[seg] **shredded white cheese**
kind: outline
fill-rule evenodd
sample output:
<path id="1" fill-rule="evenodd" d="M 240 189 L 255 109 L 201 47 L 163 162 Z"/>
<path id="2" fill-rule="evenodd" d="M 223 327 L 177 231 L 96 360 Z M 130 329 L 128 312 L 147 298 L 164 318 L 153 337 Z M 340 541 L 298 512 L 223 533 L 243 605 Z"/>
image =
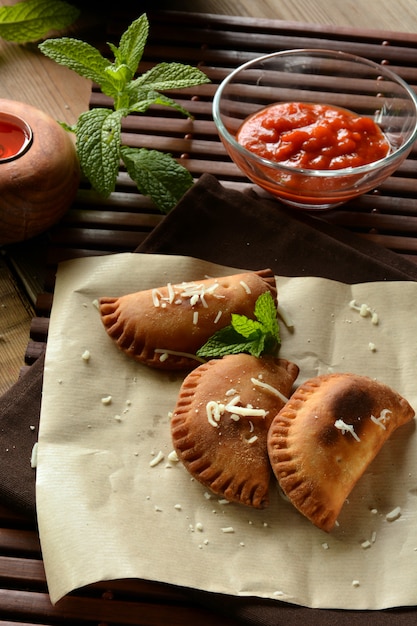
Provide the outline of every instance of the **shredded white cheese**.
<path id="1" fill-rule="evenodd" d="M 397 506 L 386 515 L 386 519 L 388 522 L 392 522 L 398 519 L 401 515 L 401 507 Z"/>
<path id="2" fill-rule="evenodd" d="M 355 299 L 349 302 L 349 307 L 353 310 L 357 311 L 361 317 L 370 317 L 373 325 L 378 325 L 379 321 L 379 317 L 375 310 L 370 307 L 366 303 L 358 304 Z"/>
<path id="3" fill-rule="evenodd" d="M 214 320 L 214 324 L 217 324 L 219 321 L 222 315 L 222 311 L 220 310 L 219 310 L 216 315 L 215 319 Z"/>
<path id="4" fill-rule="evenodd" d="M 390 419 L 390 417 L 391 411 L 387 409 L 383 409 L 380 414 L 378 418 L 372 415 L 371 416 L 370 418 L 372 421 L 383 429 L 386 430 L 386 426 L 385 425 L 386 421 Z"/>
<path id="5" fill-rule="evenodd" d="M 223 533 L 233 533 L 235 532 L 233 527 L 229 526 L 231 527 L 224 527 L 221 529 Z"/>
<path id="6" fill-rule="evenodd" d="M 345 423 L 342 419 L 337 419 L 334 424 L 336 428 L 337 428 L 342 431 L 343 436 L 347 432 L 351 434 L 354 438 L 355 440 L 359 442 L 360 440 L 359 436 L 355 433 L 354 428 L 353 426 Z"/>
<path id="7" fill-rule="evenodd" d="M 167 359 L 169 355 L 179 356 L 191 359 L 204 363 L 206 361 L 194 354 L 190 353 L 183 352 L 160 348 L 155 348 L 154 352 L 161 355 L 160 360 L 162 361 Z"/>
<path id="8" fill-rule="evenodd" d="M 247 442 L 248 444 L 252 444 L 257 441 L 258 437 L 255 435 L 253 436 L 247 440 Z"/>
<path id="9" fill-rule="evenodd" d="M 244 280 L 240 281 L 240 285 L 243 287 L 247 294 L 251 294 L 251 290 L 250 288 Z"/>
<path id="10" fill-rule="evenodd" d="M 277 389 L 269 384 L 262 381 L 257 378 L 251 378 L 252 385 L 253 384 L 261 388 L 280 398 L 284 403 L 288 403 L 288 398 Z"/>
<path id="11" fill-rule="evenodd" d="M 168 460 L 172 463 L 176 463 L 179 462 L 179 459 L 176 451 L 174 450 L 170 452 L 168 456 Z"/>
<path id="12" fill-rule="evenodd" d="M 110 394 L 109 396 L 103 397 L 102 397 L 101 401 L 103 405 L 110 405 L 112 401 L 112 397 Z"/>
<path id="13" fill-rule="evenodd" d="M 164 455 L 162 451 L 157 452 L 159 453 L 149 462 L 150 467 L 154 467 L 160 463 L 164 459 Z"/>

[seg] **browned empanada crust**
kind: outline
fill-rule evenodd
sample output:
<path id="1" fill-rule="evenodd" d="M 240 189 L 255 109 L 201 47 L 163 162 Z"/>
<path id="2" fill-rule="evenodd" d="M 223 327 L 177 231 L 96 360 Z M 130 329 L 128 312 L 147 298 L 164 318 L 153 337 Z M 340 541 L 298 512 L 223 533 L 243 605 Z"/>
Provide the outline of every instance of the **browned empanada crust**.
<path id="1" fill-rule="evenodd" d="M 100 297 L 99 308 L 103 324 L 108 334 L 127 355 L 149 366 L 161 369 L 189 369 L 197 366 L 201 361 L 191 357 L 217 330 L 230 324 L 232 313 L 241 314 L 253 319 L 256 300 L 263 292 L 270 291 L 276 302 L 277 294 L 275 278 L 271 270 L 267 269 L 256 272 L 247 272 L 229 276 L 175 284 L 168 284 L 162 287 L 137 292 L 117 297 Z"/>
<path id="2" fill-rule="evenodd" d="M 414 411 L 408 402 L 399 394 L 386 385 L 368 377 L 346 373 L 319 376 L 308 380 L 298 388 L 273 420 L 268 435 L 268 451 L 273 471 L 284 493 L 299 511 L 318 527 L 328 532 L 332 529 L 347 497 L 385 442 L 398 427 L 413 419 Z"/>
<path id="3" fill-rule="evenodd" d="M 212 360 L 194 369 L 184 380 L 171 421 L 171 430 L 174 447 L 179 458 L 192 476 L 221 498 L 262 509 L 268 504 L 271 470 L 267 452 L 267 434 L 271 421 L 290 395 L 299 370 L 296 365 L 284 359 L 269 357 L 258 358 L 244 353 Z"/>

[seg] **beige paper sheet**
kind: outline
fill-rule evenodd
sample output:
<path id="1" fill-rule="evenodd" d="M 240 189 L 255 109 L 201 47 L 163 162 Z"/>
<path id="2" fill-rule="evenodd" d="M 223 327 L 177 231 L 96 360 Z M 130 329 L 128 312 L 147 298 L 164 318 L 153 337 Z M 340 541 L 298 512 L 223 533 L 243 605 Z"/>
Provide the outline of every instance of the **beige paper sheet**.
<path id="1" fill-rule="evenodd" d="M 254 595 L 312 607 L 354 609 L 376 609 L 417 603 L 417 445 L 414 421 L 395 432 L 353 491 L 339 518 L 339 524 L 329 535 L 317 529 L 280 496 L 273 484 L 270 507 L 263 512 L 220 502 L 189 476 L 182 466 L 168 461 L 171 450 L 169 412 L 174 406 L 183 375 L 154 371 L 127 358 L 106 335 L 93 302 L 100 295 L 116 295 L 180 281 L 233 273 L 232 269 L 184 257 L 122 254 L 66 262 L 59 267 L 48 341 L 38 450 L 37 499 L 41 544 L 52 602 L 80 586 L 103 580 L 136 577 L 240 596 Z M 296 324 L 292 333 L 282 324 L 282 356 L 297 362 L 301 371 L 298 383 L 313 375 L 335 371 L 349 371 L 373 376 L 397 389 L 417 408 L 417 315 L 417 283 L 377 283 L 349 286 L 323 279 L 277 277 L 280 302 Z M 380 317 L 378 326 L 349 307 L 351 299 L 370 305 Z M 402 514 L 393 522 L 385 516 L 398 506 Z M 162 451 L 165 459 L 153 467 L 149 463 Z M 81 359 L 85 349 L 92 355 L 89 361 Z M 111 404 L 103 404 L 102 397 L 112 396 Z"/>

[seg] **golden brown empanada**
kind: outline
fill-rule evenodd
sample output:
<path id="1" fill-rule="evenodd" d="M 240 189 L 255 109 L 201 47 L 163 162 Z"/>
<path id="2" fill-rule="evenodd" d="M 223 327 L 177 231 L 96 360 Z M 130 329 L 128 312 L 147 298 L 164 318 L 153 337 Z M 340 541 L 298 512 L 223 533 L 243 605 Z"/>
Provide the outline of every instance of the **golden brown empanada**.
<path id="1" fill-rule="evenodd" d="M 276 302 L 277 294 L 275 278 L 270 269 L 255 272 L 249 272 L 228 276 L 178 284 L 169 284 L 163 287 L 146 290 L 117 297 L 102 297 L 99 301 L 99 308 L 103 324 L 108 334 L 127 355 L 149 366 L 161 369 L 189 369 L 197 366 L 203 360 L 191 357 L 218 330 L 230 324 L 232 313 L 244 315 L 253 319 L 256 300 L 263 292 L 270 291 Z"/>
<path id="2" fill-rule="evenodd" d="M 267 453 L 266 438 L 271 421 L 291 393 L 293 384 L 299 371 L 296 365 L 284 359 L 269 357 L 258 358 L 245 354 L 226 356 L 218 360 L 212 360 L 196 368 L 184 380 L 171 421 L 171 430 L 174 447 L 180 459 L 190 474 L 216 494 L 228 500 L 259 508 L 265 507 L 269 500 L 268 490 L 271 476 L 271 470 Z"/>
<path id="3" fill-rule="evenodd" d="M 393 431 L 413 418 L 414 411 L 407 401 L 389 387 L 365 376 L 340 373 L 320 376 L 308 380 L 297 389 L 272 422 L 268 437 L 268 450 L 272 468 L 284 493 L 299 511 L 318 527 L 328 532 L 332 529 L 347 496 Z"/>

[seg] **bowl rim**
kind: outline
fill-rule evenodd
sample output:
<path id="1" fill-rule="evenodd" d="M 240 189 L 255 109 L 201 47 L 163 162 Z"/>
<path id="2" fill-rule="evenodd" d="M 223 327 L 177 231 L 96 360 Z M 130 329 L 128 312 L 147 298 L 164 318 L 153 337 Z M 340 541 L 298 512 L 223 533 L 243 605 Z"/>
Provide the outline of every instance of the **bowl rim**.
<path id="1" fill-rule="evenodd" d="M 242 64 L 230 72 L 219 84 L 213 97 L 212 108 L 213 119 L 220 137 L 224 138 L 238 152 L 244 157 L 249 158 L 260 165 L 267 166 L 272 169 L 283 170 L 291 174 L 298 174 L 308 177 L 321 177 L 332 178 L 369 173 L 379 169 L 383 166 L 389 166 L 402 156 L 407 156 L 417 138 L 417 96 L 409 84 L 396 73 L 387 67 L 362 56 L 342 51 L 323 48 L 294 48 L 261 55 Z M 407 93 L 414 106 L 415 114 L 414 128 L 409 138 L 401 147 L 382 158 L 360 166 L 326 170 L 302 168 L 283 164 L 277 161 L 275 162 L 260 156 L 242 146 L 225 127 L 221 119 L 219 108 L 222 94 L 224 89 L 237 74 L 253 65 L 278 56 L 289 56 L 301 53 L 310 54 L 317 56 L 325 54 L 334 57 L 341 57 L 370 66 L 389 77 L 396 83 L 402 86 Z"/>

